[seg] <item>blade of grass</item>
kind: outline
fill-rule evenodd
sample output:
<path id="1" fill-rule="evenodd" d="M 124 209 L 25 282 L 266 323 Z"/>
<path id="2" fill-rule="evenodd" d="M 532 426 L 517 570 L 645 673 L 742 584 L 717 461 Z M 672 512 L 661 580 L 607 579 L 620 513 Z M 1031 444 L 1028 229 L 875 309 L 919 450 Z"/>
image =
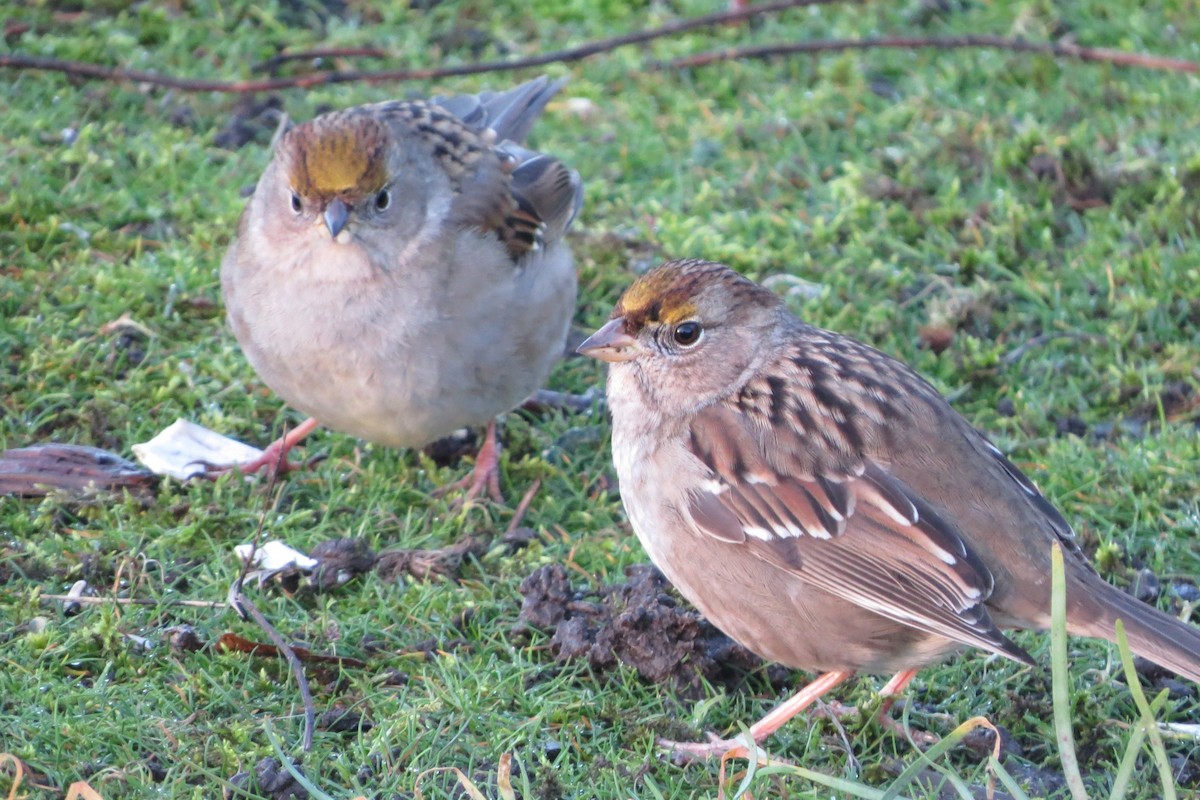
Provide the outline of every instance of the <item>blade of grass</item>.
<path id="1" fill-rule="evenodd" d="M 1067 653 L 1065 574 L 1061 548 L 1056 542 L 1052 548 L 1051 649 L 1051 672 L 1053 715 L 1060 760 L 1069 789 L 1074 800 L 1089 800 L 1079 769 L 1071 725 Z"/>
<path id="2" fill-rule="evenodd" d="M 511 779 L 512 757 L 512 753 L 503 753 L 500 758 L 497 775 L 498 794 L 501 800 L 516 800 L 516 796 L 513 788 Z"/>
<path id="3" fill-rule="evenodd" d="M 104 800 L 103 796 L 101 795 L 85 781 L 78 781 L 72 783 L 68 788 L 65 800 Z"/>
<path id="4" fill-rule="evenodd" d="M 8 796 L 8 800 L 15 800 L 16 796 L 24 777 L 24 766 L 22 761 L 11 753 L 0 753 L 0 765 L 11 764 L 14 772 L 12 783 Z"/>
<path id="5" fill-rule="evenodd" d="M 806 780 L 831 789 L 847 797 L 860 798 L 860 800 L 883 800 L 883 791 L 857 782 L 824 774 L 802 767 L 794 765 L 771 765 L 760 768 L 756 774 L 761 778 L 777 775 L 788 775 Z M 896 800 L 909 800 L 904 797 L 897 797 Z"/>
<path id="6" fill-rule="evenodd" d="M 1146 733 L 1144 727 L 1139 726 L 1134 728 L 1123 756 L 1119 764 L 1115 775 L 1109 800 L 1123 800 L 1131 778 L 1138 753 L 1145 739 Z"/>
<path id="7" fill-rule="evenodd" d="M 463 772 L 457 768 L 451 768 L 458 780 L 460 785 L 472 800 L 486 800 L 485 796 L 475 783 Z"/>
<path id="8" fill-rule="evenodd" d="M 437 773 L 450 773 L 454 775 L 463 791 L 470 800 L 486 800 L 486 798 L 475 783 L 461 770 L 456 767 L 435 767 L 423 771 L 417 775 L 413 789 L 414 796 L 419 800 L 424 800 L 425 795 L 420 788 L 421 781 L 429 775 Z"/>
<path id="9" fill-rule="evenodd" d="M 318 800 L 336 800 L 332 796 L 322 791 L 295 767 L 290 757 L 286 755 L 278 738 L 274 733 L 272 725 L 268 722 L 264 726 L 264 732 L 280 763 L 296 782 L 306 789 L 312 797 Z"/>
<path id="10" fill-rule="evenodd" d="M 1147 701 L 1134 667 L 1132 654 L 1130 650 L 1122 621 L 1118 620 L 1116 626 L 1116 634 L 1118 649 L 1129 689 L 1141 716 L 1140 725 L 1150 739 L 1150 745 L 1162 784 L 1164 800 L 1175 800 L 1176 796 L 1174 781 L 1162 738 L 1159 732 L 1155 715 Z"/>
<path id="11" fill-rule="evenodd" d="M 653 779 L 651 775 L 647 774 L 642 779 L 641 787 L 643 791 L 648 792 L 650 796 L 656 800 L 665 800 L 665 797 L 661 790 Z M 631 795 L 631 798 L 635 797 Z"/>
<path id="12" fill-rule="evenodd" d="M 882 796 L 880 800 L 895 800 L 899 792 L 925 768 L 932 768 L 942 774 L 963 798 L 974 798 L 967 784 L 958 775 L 936 763 L 935 759 L 941 758 L 959 743 L 970 731 L 982 726 L 991 727 L 990 722 L 982 717 L 974 717 L 958 725 L 954 730 L 926 752 L 917 750 L 917 758 L 905 768 Z"/>
<path id="13" fill-rule="evenodd" d="M 1009 792 L 1012 796 L 1014 800 L 1030 800 L 1029 796 L 1023 791 L 1016 781 L 996 757 L 994 755 L 989 757 L 988 765 L 997 778 Z"/>
<path id="14" fill-rule="evenodd" d="M 760 749 L 746 726 L 742 725 L 739 739 L 747 751 L 747 768 L 745 776 L 739 785 L 731 800 L 737 800 L 746 794 L 758 770 Z M 722 773 L 724 764 L 722 763 Z"/>

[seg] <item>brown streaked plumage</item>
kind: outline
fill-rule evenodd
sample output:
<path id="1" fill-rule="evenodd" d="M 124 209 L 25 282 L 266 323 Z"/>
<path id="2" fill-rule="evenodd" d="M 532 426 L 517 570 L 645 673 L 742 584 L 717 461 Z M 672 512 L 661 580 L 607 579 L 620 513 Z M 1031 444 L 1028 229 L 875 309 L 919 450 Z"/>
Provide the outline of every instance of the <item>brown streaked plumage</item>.
<path id="1" fill-rule="evenodd" d="M 892 687 L 904 685 L 915 670 L 971 645 L 1028 664 L 1031 657 L 1004 635 L 1002 628 L 1047 628 L 1050 620 L 1050 561 L 1053 544 L 1063 547 L 1067 569 L 1067 625 L 1072 634 L 1114 640 L 1116 619 L 1123 619 L 1132 650 L 1185 677 L 1200 681 L 1200 631 L 1132 598 L 1098 577 L 1080 552 L 1069 524 L 1025 476 L 912 369 L 863 343 L 801 322 L 774 294 L 718 263 L 683 260 L 662 265 L 635 282 L 616 307 L 612 319 L 579 348 L 582 353 L 610 362 L 608 396 L 613 418 L 613 454 L 630 523 L 653 561 L 712 622 L 754 652 L 792 667 L 828 672 L 822 690 L 860 670 L 899 673 Z M 750 729 L 761 740 L 813 699 L 814 693 L 803 693 Z M 676 746 L 683 754 L 708 755 L 737 749 L 733 742 Z"/>

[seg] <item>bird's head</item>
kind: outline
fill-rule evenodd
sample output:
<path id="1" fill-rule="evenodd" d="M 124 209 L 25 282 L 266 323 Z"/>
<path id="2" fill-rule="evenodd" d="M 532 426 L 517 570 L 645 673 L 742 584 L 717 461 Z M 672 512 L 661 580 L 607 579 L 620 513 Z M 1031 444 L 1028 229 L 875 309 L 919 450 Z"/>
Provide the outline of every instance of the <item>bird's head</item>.
<path id="1" fill-rule="evenodd" d="M 627 289 L 612 313 L 610 320 L 580 346 L 579 353 L 635 371 L 643 387 L 661 399 L 691 406 L 738 389 L 751 368 L 774 349 L 782 302 L 771 292 L 719 263 L 694 260 L 669 261 L 644 274 Z"/>
<path id="2" fill-rule="evenodd" d="M 278 156 L 284 171 L 287 193 L 284 201 L 296 217 L 324 226 L 331 238 L 341 241 L 348 239 L 350 222 L 366 221 L 387 211 L 393 203 L 389 164 L 390 137 L 387 125 L 372 115 L 352 112 L 332 112 L 295 127 L 283 136 L 278 145 Z"/>

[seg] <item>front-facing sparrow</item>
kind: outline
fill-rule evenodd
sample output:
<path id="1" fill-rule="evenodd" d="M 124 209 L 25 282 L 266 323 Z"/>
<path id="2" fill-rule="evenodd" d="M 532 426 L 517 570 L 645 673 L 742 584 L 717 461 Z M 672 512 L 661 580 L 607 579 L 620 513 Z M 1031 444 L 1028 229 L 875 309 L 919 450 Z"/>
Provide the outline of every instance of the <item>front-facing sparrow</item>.
<path id="1" fill-rule="evenodd" d="M 796 668 L 828 673 L 749 729 L 758 742 L 830 687 L 858 671 L 899 673 L 889 686 L 899 691 L 916 670 L 970 645 L 1028 664 L 1031 657 L 1002 633 L 1003 628 L 1046 629 L 1050 622 L 1051 550 L 1056 543 L 1065 553 L 1067 631 L 1114 641 L 1116 620 L 1122 619 L 1133 651 L 1189 679 L 1200 681 L 1200 631 L 1122 592 L 1099 577 L 1083 557 L 1068 523 L 1028 478 L 914 371 L 872 347 L 799 321 L 776 295 L 718 263 L 676 260 L 650 271 L 627 290 L 608 321 L 578 351 L 610 363 L 607 392 L 613 420 L 612 450 L 622 497 L 632 527 L 651 558 L 686 598 L 725 633 L 765 658 Z M 737 752 L 734 741 L 674 746 L 686 755 Z"/>
<path id="2" fill-rule="evenodd" d="M 365 105 L 325 114 L 284 132 L 245 210 L 221 269 L 222 292 L 233 332 L 259 376 L 289 404 L 312 417 L 245 470 L 273 463 L 319 422 L 368 441 L 396 447 L 419 447 L 465 426 L 488 424 L 488 437 L 476 463 L 471 495 L 484 490 L 499 499 L 493 420 L 537 390 L 562 352 L 577 293 L 574 263 L 564 237 L 582 202 L 580 177 L 556 158 L 521 147 L 530 128 L 561 85 L 540 77 L 504 93 Z"/>

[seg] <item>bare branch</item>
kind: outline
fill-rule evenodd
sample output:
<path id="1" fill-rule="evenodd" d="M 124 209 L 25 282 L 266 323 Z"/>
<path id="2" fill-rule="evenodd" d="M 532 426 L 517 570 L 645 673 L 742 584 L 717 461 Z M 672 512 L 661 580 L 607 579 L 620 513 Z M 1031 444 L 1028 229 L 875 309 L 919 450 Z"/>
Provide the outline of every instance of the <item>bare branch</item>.
<path id="1" fill-rule="evenodd" d="M 555 63 L 568 63 L 630 45 L 642 43 L 696 29 L 740 22 L 754 17 L 798 7 L 833 4 L 844 0 L 775 0 L 775 1 L 673 22 L 659 27 L 594 41 L 577 47 L 544 53 L 520 59 L 428 68 L 413 68 L 373 71 L 328 71 L 288 77 L 254 80 L 221 81 L 185 78 L 138 70 L 44 57 L 8 53 L 0 54 L 0 68 L 53 71 L 84 79 L 134 82 L 192 92 L 248 93 L 356 82 L 368 84 L 438 79 L 448 77 L 515 70 Z"/>
<path id="2" fill-rule="evenodd" d="M 723 61 L 742 59 L 759 59 L 782 56 L 851 50 L 891 49 L 933 49 L 988 48 L 1019 52 L 1028 52 L 1087 61 L 1150 69 L 1192 73 L 1200 72 L 1200 64 L 1187 60 L 1102 48 L 1091 48 L 1063 42 L 1036 42 L 1023 39 L 986 35 L 964 35 L 940 37 L 911 37 L 905 36 L 820 40 L 721 49 L 683 57 L 658 65 L 658 69 L 675 69 L 704 66 Z"/>
<path id="3" fill-rule="evenodd" d="M 264 61 L 256 63 L 250 67 L 250 73 L 256 73 L 263 72 L 272 73 L 280 66 L 289 61 L 363 57 L 376 58 L 390 58 L 392 54 L 383 49 L 371 47 L 360 47 L 358 48 L 318 48 L 306 51 L 282 52 Z"/>
<path id="4" fill-rule="evenodd" d="M 241 590 L 240 579 L 231 589 L 229 596 L 229 604 L 258 624 L 285 658 L 297 682 L 304 710 L 304 731 L 302 741 L 303 752 L 309 752 L 312 746 L 315 727 L 315 704 L 308 684 L 303 665 L 295 651 L 284 639 L 265 616 Z"/>

